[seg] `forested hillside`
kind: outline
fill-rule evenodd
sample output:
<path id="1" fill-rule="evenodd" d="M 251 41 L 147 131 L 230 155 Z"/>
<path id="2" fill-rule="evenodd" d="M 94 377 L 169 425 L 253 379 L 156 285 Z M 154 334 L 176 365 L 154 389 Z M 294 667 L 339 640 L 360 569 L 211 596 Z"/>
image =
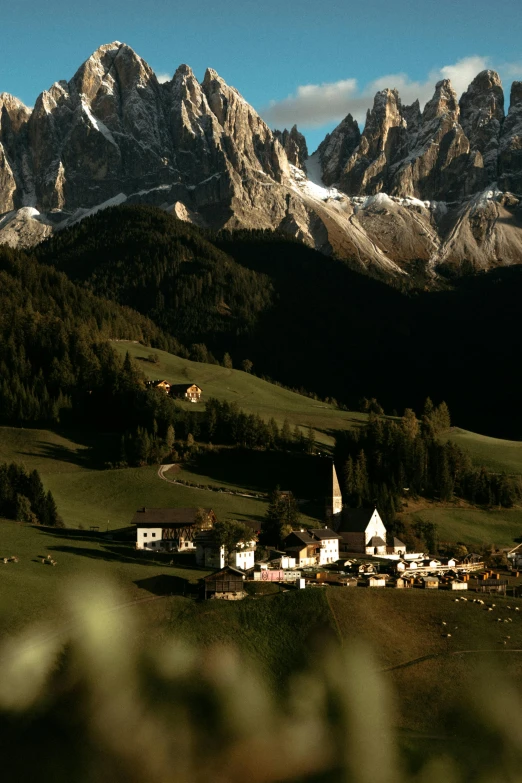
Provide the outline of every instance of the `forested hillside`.
<path id="1" fill-rule="evenodd" d="M 221 349 L 231 343 L 232 339 L 250 329 L 273 300 L 273 289 L 269 277 L 249 269 L 235 261 L 205 238 L 204 233 L 190 224 L 177 220 L 158 208 L 141 206 L 108 209 L 57 235 L 36 249 L 36 256 L 47 263 L 52 263 L 74 280 L 100 296 L 112 299 L 146 314 L 159 326 L 188 344 L 206 342 L 211 349 Z"/>
<path id="2" fill-rule="evenodd" d="M 458 425 L 493 435 L 514 438 L 522 436 L 522 419 L 517 403 L 520 378 L 520 357 L 518 304 L 522 290 L 522 267 L 501 269 L 467 278 L 438 292 L 417 291 L 405 293 L 352 271 L 341 261 L 327 257 L 299 243 L 268 232 L 223 232 L 216 236 L 186 224 L 155 208 L 134 206 L 109 209 L 52 238 L 37 249 L 37 259 L 65 271 L 67 275 L 99 296 L 108 296 L 147 315 L 168 334 L 186 345 L 191 358 L 201 361 L 230 361 L 238 368 L 246 358 L 254 363 L 254 371 L 296 388 L 301 387 L 357 408 L 362 397 L 377 397 L 387 412 L 419 409 L 428 395 L 437 403 L 446 400 Z"/>
<path id="3" fill-rule="evenodd" d="M 182 350 L 175 338 L 165 337 L 153 323 L 136 312 L 95 296 L 74 284 L 62 273 L 38 263 L 25 253 L 1 247 L 0 252 L 0 423 L 25 425 L 39 423 L 55 424 L 73 418 L 85 425 L 116 425 L 125 411 L 121 407 L 121 398 L 127 382 L 125 365 L 106 341 L 111 338 L 142 340 L 176 352 Z"/>

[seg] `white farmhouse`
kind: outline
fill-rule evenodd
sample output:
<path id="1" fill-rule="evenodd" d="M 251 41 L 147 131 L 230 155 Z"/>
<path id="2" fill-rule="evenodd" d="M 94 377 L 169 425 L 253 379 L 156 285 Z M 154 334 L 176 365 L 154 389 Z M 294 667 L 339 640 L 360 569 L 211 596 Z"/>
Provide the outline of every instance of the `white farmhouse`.
<path id="1" fill-rule="evenodd" d="M 195 540 L 196 552 L 196 563 L 200 566 L 212 568 L 221 569 L 228 565 L 234 568 L 246 571 L 254 567 L 255 559 L 256 540 L 244 541 L 238 542 L 234 551 L 227 554 L 224 546 L 219 544 L 213 530 L 199 532 Z"/>
<path id="2" fill-rule="evenodd" d="M 295 560 L 296 566 L 301 567 L 320 565 L 325 565 L 336 562 L 339 558 L 339 543 L 341 536 L 327 527 L 316 529 L 294 531 L 287 536 L 284 543 L 286 554 Z"/>
<path id="3" fill-rule="evenodd" d="M 216 521 L 215 515 L 212 509 L 184 508 L 143 508 L 137 510 L 132 520 L 132 524 L 136 525 L 136 548 L 152 551 L 194 551 L 195 547 L 194 538 L 202 530 L 210 530 Z"/>

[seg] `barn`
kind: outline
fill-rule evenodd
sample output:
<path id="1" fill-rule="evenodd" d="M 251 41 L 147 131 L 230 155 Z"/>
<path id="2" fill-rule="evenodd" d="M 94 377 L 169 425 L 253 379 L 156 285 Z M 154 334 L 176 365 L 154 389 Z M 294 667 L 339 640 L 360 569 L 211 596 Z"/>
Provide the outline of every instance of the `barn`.
<path id="1" fill-rule="evenodd" d="M 225 567 L 203 578 L 202 583 L 204 599 L 236 600 L 240 600 L 245 597 L 244 586 L 245 574 L 241 571 L 230 566 Z"/>

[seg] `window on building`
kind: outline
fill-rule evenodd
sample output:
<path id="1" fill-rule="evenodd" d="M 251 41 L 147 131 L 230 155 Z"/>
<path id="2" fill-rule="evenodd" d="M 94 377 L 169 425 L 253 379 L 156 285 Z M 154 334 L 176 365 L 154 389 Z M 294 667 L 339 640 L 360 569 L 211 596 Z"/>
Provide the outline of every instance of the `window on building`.
<path id="1" fill-rule="evenodd" d="M 145 538 L 146 538 L 148 534 L 145 532 L 143 534 L 144 539 Z"/>
<path id="2" fill-rule="evenodd" d="M 154 532 L 151 533 L 152 537 L 156 537 L 156 533 Z"/>

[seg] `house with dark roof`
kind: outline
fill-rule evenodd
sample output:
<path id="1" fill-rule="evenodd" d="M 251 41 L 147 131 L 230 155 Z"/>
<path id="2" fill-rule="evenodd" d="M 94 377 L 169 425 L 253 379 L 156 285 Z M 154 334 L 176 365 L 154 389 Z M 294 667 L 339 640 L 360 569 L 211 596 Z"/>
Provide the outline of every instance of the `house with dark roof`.
<path id="1" fill-rule="evenodd" d="M 386 539 L 388 533 L 376 508 L 362 509 L 345 509 L 339 532 L 342 538 L 342 547 L 344 551 L 383 555 L 387 554 Z"/>
<path id="2" fill-rule="evenodd" d="M 284 542 L 285 553 L 295 559 L 297 567 L 324 565 L 335 562 L 339 559 L 339 543 L 341 536 L 327 527 L 317 529 L 292 531 Z"/>
<path id="3" fill-rule="evenodd" d="M 387 547 L 387 554 L 396 554 L 401 556 L 406 553 L 406 545 L 401 540 L 396 537 L 391 538 L 391 543 Z"/>
<path id="4" fill-rule="evenodd" d="M 136 525 L 137 536 L 135 548 L 153 551 L 195 551 L 195 537 L 201 530 L 210 530 L 217 520 L 214 511 L 210 508 L 143 508 L 137 510 L 130 524 Z"/>
<path id="5" fill-rule="evenodd" d="M 202 592 L 204 599 L 239 600 L 245 597 L 244 585 L 245 575 L 242 571 L 230 566 L 225 567 L 203 578 L 202 583 Z"/>

